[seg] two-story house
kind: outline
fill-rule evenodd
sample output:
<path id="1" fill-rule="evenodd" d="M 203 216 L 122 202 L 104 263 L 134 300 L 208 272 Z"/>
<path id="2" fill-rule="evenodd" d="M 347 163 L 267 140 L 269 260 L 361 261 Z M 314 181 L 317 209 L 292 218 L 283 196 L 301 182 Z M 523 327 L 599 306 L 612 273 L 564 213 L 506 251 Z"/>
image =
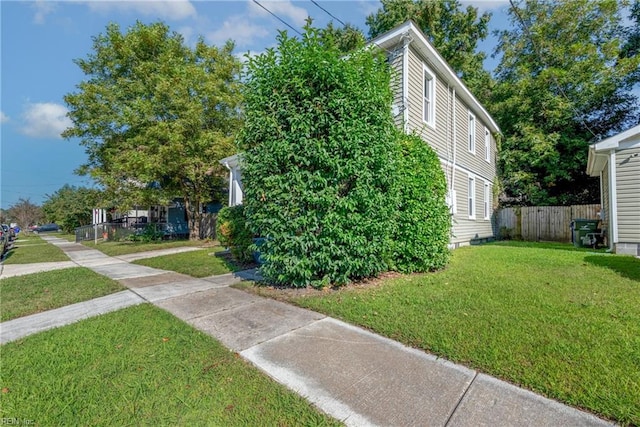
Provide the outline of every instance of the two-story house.
<path id="1" fill-rule="evenodd" d="M 454 247 L 493 237 L 492 217 L 494 201 L 493 190 L 496 179 L 496 137 L 500 132 L 496 123 L 431 44 L 414 22 L 408 21 L 371 41 L 369 45 L 374 45 L 385 51 L 393 71 L 392 86 L 394 97 L 392 109 L 396 124 L 408 133 L 417 133 L 434 149 L 439 157 L 447 179 L 448 191 L 447 201 L 452 213 L 452 229 L 451 246 Z M 220 161 L 230 169 L 229 205 L 242 203 L 241 171 L 236 155 Z"/>

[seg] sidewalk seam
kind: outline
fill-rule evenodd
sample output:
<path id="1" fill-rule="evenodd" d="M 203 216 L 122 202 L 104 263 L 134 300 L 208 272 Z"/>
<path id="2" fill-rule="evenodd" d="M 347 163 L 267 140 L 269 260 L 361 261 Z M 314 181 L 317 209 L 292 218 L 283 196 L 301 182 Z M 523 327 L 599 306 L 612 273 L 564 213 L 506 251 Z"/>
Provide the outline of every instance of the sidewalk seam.
<path id="1" fill-rule="evenodd" d="M 478 371 L 475 371 L 473 379 L 471 381 L 458 401 L 456 405 L 449 416 L 444 424 L 444 427 L 448 426 L 451 420 L 456 413 L 458 409 L 461 405 L 467 394 L 468 393 L 479 374 Z"/>

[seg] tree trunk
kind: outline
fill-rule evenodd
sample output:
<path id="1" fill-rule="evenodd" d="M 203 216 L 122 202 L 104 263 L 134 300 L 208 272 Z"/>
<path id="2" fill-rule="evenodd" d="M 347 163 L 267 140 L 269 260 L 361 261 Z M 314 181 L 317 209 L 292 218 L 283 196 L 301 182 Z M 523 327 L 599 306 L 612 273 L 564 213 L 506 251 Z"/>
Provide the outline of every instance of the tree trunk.
<path id="1" fill-rule="evenodd" d="M 187 197 L 184 199 L 185 203 L 185 208 L 187 215 L 188 224 L 189 230 L 189 240 L 200 240 L 200 227 L 202 215 L 201 211 L 201 207 L 199 201 L 192 201 Z"/>

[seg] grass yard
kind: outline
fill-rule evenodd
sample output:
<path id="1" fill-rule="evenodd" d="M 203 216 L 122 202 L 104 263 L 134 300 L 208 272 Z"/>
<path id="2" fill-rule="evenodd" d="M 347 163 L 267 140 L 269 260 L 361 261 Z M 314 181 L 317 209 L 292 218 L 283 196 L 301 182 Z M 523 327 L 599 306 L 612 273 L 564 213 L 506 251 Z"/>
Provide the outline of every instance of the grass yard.
<path id="1" fill-rule="evenodd" d="M 5 264 L 23 264 L 47 262 L 69 261 L 67 255 L 59 248 L 49 243 L 42 239 L 37 235 L 29 233 L 20 233 L 18 237 L 14 242 L 13 247 L 6 255 L 4 261 Z"/>
<path id="2" fill-rule="evenodd" d="M 156 250 L 180 247 L 196 247 L 213 246 L 212 242 L 201 241 L 179 240 L 172 240 L 168 241 L 163 241 L 146 243 L 142 242 L 120 241 L 114 241 L 100 242 L 96 245 L 93 241 L 83 241 L 82 244 L 93 249 L 97 249 L 107 255 L 112 256 L 117 256 L 129 254 Z"/>
<path id="3" fill-rule="evenodd" d="M 5 278 L 0 281 L 0 321 L 5 321 L 91 299 L 124 290 L 125 288 L 117 282 L 85 268 L 76 267 L 66 269 Z"/>
<path id="4" fill-rule="evenodd" d="M 263 288 L 255 289 L 260 293 L 292 301 L 300 305 L 367 328 L 380 334 L 503 379 L 575 406 L 580 407 L 627 425 L 640 425 L 640 259 L 576 249 L 569 245 L 508 242 L 481 246 L 466 247 L 455 250 L 448 268 L 437 273 L 389 278 L 329 292 L 307 290 L 301 293 Z"/>
<path id="5" fill-rule="evenodd" d="M 219 247 L 212 247 L 207 249 L 176 254 L 160 256 L 135 261 L 132 263 L 160 269 L 173 271 L 199 278 L 228 273 L 232 271 L 236 271 L 240 268 L 231 262 L 227 258 L 215 256 L 214 253 L 221 252 L 223 248 Z"/>
<path id="6" fill-rule="evenodd" d="M 341 424 L 317 410 L 302 398 L 287 390 L 208 336 L 196 330 L 164 311 L 146 303 L 42 333 L 2 346 L 2 370 L 0 402 L 0 413 L 3 419 L 20 419 L 22 424 L 47 425 L 165 425 L 288 426 L 297 425 L 332 426 Z"/>

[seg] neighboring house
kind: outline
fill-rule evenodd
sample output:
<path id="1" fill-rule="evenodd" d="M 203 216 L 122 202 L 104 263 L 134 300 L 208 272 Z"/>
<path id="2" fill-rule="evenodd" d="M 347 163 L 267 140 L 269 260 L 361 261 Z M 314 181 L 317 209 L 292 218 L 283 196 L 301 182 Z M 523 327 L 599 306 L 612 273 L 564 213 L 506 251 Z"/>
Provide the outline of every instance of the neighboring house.
<path id="1" fill-rule="evenodd" d="M 493 237 L 492 217 L 494 201 L 493 190 L 496 179 L 496 137 L 501 131 L 488 113 L 429 42 L 415 23 L 409 21 L 369 42 L 387 52 L 388 60 L 394 71 L 392 82 L 394 97 L 392 109 L 397 126 L 402 128 L 407 133 L 417 133 L 435 150 L 440 160 L 447 179 L 448 187 L 447 201 L 452 211 L 452 229 L 451 246 L 456 247 Z M 234 205 L 242 202 L 241 176 L 237 155 L 219 161 L 230 170 L 229 204 Z"/>
<path id="2" fill-rule="evenodd" d="M 229 206 L 234 206 L 242 203 L 243 197 L 241 174 L 238 155 L 234 155 L 223 159 L 219 162 L 229 170 Z"/>
<path id="3" fill-rule="evenodd" d="M 600 177 L 601 200 L 603 229 L 610 247 L 616 253 L 640 255 L 640 124 L 628 130 L 589 146 L 587 174 L 593 177 Z"/>

